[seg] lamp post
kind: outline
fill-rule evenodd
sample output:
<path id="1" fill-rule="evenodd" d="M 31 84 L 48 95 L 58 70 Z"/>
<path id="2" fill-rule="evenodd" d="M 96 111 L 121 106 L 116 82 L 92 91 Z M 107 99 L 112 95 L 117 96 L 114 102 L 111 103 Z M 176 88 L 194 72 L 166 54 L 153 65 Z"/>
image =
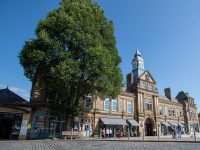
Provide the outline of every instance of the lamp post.
<path id="1" fill-rule="evenodd" d="M 160 131 L 159 133 L 160 129 L 160 124 L 158 124 L 158 142 L 160 139 Z"/>
<path id="2" fill-rule="evenodd" d="M 143 130 L 143 142 L 144 140 L 144 126 L 142 120 L 140 123 L 140 126 Z"/>

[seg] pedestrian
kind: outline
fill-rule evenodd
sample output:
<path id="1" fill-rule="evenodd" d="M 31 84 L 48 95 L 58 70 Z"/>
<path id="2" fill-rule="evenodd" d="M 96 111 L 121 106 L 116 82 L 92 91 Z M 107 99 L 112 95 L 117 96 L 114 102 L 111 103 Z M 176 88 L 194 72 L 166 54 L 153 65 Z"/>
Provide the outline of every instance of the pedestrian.
<path id="1" fill-rule="evenodd" d="M 102 131 L 103 138 L 105 138 L 105 131 L 106 133 L 105 127 Z"/>
<path id="2" fill-rule="evenodd" d="M 109 138 L 113 137 L 112 136 L 112 129 L 110 127 L 109 134 Z"/>
<path id="3" fill-rule="evenodd" d="M 178 130 L 177 128 L 178 132 L 178 140 L 180 138 L 181 140 L 181 131 L 182 133 L 181 127 L 182 126 L 178 125 Z"/>
<path id="4" fill-rule="evenodd" d="M 176 138 L 176 127 L 174 125 L 172 128 L 172 138 Z"/>
<path id="5" fill-rule="evenodd" d="M 109 139 L 109 129 L 107 127 L 106 132 L 106 134 Z"/>

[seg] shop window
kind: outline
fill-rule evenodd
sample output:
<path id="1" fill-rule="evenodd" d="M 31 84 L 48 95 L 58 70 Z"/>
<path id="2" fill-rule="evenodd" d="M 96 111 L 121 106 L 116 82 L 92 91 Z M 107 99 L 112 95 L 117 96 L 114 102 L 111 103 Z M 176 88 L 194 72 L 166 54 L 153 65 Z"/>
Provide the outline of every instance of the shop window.
<path id="1" fill-rule="evenodd" d="M 118 100 L 114 99 L 112 101 L 112 111 L 117 111 L 117 101 Z"/>
<path id="2" fill-rule="evenodd" d="M 132 113 L 133 111 L 133 106 L 131 101 L 128 101 L 127 104 L 127 111 L 128 113 Z"/>
<path id="3" fill-rule="evenodd" d="M 110 110 L 110 100 L 108 98 L 104 100 L 104 109 L 106 110 Z"/>

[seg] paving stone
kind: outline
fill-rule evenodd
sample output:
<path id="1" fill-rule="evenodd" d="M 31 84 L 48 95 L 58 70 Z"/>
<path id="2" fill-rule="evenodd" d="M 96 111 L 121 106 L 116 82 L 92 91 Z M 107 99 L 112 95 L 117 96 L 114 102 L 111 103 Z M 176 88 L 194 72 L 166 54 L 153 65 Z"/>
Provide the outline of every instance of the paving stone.
<path id="1" fill-rule="evenodd" d="M 65 141 L 61 141 L 41 140 L 33 140 L 31 141 L 1 141 L 0 144 L 0 150 L 200 150 L 200 143 L 177 142 L 137 142 L 117 141 L 85 141 L 87 140 L 79 141 L 69 141 L 71 140 Z"/>

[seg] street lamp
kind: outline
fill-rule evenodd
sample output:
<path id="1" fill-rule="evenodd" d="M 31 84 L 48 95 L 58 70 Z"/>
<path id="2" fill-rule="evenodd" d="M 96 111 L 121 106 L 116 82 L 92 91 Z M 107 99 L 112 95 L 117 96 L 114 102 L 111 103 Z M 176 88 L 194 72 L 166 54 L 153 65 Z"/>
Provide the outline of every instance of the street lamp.
<path id="1" fill-rule="evenodd" d="M 140 126 L 143 130 L 143 142 L 144 140 L 144 126 L 142 120 L 140 123 Z"/>
<path id="2" fill-rule="evenodd" d="M 160 128 L 160 124 L 158 122 L 158 142 L 160 139 L 160 132 L 159 134 Z"/>

